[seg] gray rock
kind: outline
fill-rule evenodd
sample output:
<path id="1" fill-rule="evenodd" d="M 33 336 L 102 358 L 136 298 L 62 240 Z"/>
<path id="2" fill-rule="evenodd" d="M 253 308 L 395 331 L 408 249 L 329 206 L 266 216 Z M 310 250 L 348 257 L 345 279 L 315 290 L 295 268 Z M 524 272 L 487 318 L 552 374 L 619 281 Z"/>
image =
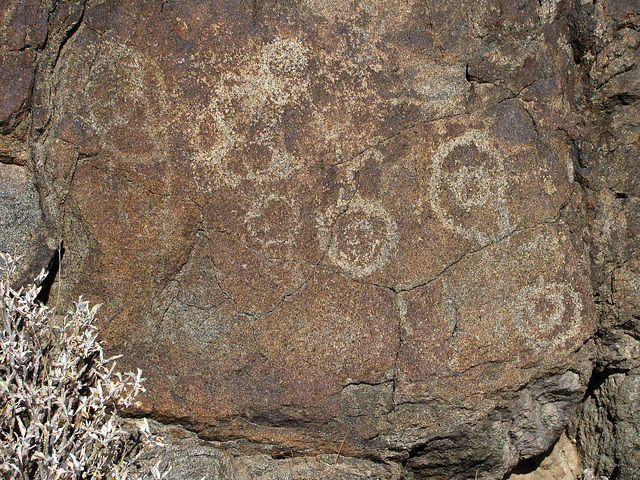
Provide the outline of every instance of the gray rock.
<path id="1" fill-rule="evenodd" d="M 588 394 L 582 406 L 577 439 L 586 465 L 598 474 L 622 480 L 638 479 L 640 475 L 640 462 L 637 427 L 640 423 L 638 370 L 640 363 L 640 271 L 638 267 L 640 256 L 640 128 L 638 79 L 640 74 L 640 11 L 637 2 L 618 0 L 606 2 L 576 2 L 574 51 L 579 57 L 583 82 L 581 114 L 585 120 L 585 129 L 577 142 L 578 164 L 576 172 L 587 196 L 593 243 L 594 284 L 600 320 L 600 329 L 596 338 L 596 366 Z"/>
<path id="2" fill-rule="evenodd" d="M 15 257 L 23 256 L 16 273 L 15 284 L 22 284 L 32 282 L 41 269 L 46 267 L 51 257 L 51 249 L 47 247 L 43 218 L 39 203 L 39 196 L 35 188 L 32 177 L 24 167 L 0 163 L 0 251 L 8 253 Z"/>
<path id="3" fill-rule="evenodd" d="M 285 453 L 276 456 L 258 453 L 239 455 L 239 451 L 245 451 L 251 446 L 243 445 L 243 441 L 209 442 L 200 439 L 194 434 L 176 426 L 169 427 L 150 421 L 152 431 L 166 442 L 166 446 L 150 449 L 137 463 L 137 475 L 148 475 L 153 466 L 165 475 L 165 480 L 215 480 L 222 479 L 245 480 L 279 480 L 312 479 L 357 480 L 399 480 L 401 473 L 400 465 L 347 457 L 339 455 L 339 450 L 334 454 L 322 454 L 310 457 L 293 456 L 293 452 Z"/>

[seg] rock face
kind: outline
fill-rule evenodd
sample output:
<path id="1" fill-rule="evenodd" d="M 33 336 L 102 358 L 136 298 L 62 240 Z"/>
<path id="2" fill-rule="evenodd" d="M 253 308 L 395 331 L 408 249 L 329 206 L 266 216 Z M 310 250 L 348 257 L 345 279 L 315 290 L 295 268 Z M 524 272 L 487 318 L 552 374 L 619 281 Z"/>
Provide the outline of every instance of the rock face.
<path id="1" fill-rule="evenodd" d="M 26 165 L 29 161 L 30 127 L 30 108 L 36 70 L 37 50 L 43 47 L 47 36 L 46 9 L 35 2 L 4 2 L 0 7 L 0 16 L 2 27 L 0 31 L 0 251 L 25 257 L 20 265 L 17 281 L 23 283 L 30 281 L 46 266 L 57 246 L 55 232 L 51 228 L 50 222 L 56 222 L 55 218 L 44 218 L 32 172 L 27 172 Z"/>
<path id="2" fill-rule="evenodd" d="M 533 1 L 432 2 L 371 0 L 367 2 L 179 1 L 106 1 L 46 2 L 13 0 L 2 8 L 0 155 L 3 192 L 19 191 L 30 220 L 1 233 L 0 245 L 16 245 L 17 229 L 34 230 L 29 265 L 42 264 L 62 239 L 67 247 L 59 287 L 63 302 L 82 296 L 103 304 L 100 331 L 110 351 L 125 354 L 123 368 L 141 368 L 149 378 L 140 414 L 187 427 L 202 439 L 174 445 L 175 452 L 215 446 L 247 460 L 231 461 L 228 453 L 208 449 L 212 470 L 175 471 L 176 478 L 207 474 L 272 479 L 295 463 L 299 475 L 327 475 L 327 465 L 308 470 L 301 458 L 340 452 L 349 478 L 500 478 L 522 460 L 548 451 L 575 415 L 590 381 L 598 313 L 635 349 L 634 328 L 624 327 L 637 311 L 636 236 L 613 225 L 617 214 L 634 226 L 637 138 L 620 133 L 632 121 L 637 90 L 634 4 L 599 5 L 596 16 L 588 3 Z M 588 436 L 602 391 L 612 382 L 631 399 L 633 377 L 591 385 L 578 431 L 586 451 L 619 462 L 621 446 L 593 446 Z M 608 337 L 598 338 L 601 372 L 622 360 L 605 361 Z M 601 299 L 612 299 L 616 309 L 594 305 L 594 281 Z M 14 211 L 10 197 L 4 194 L 0 213 Z M 634 412 L 621 413 L 631 429 Z M 601 50 L 600 31 L 612 42 Z"/>
<path id="3" fill-rule="evenodd" d="M 604 475 L 621 480 L 640 478 L 640 461 L 637 454 L 640 444 L 638 433 L 640 422 L 640 257 L 639 243 L 640 221 L 640 122 L 638 118 L 640 93 L 640 6 L 636 2 L 613 1 L 579 6 L 573 13 L 582 78 L 581 113 L 585 120 L 585 128 L 577 144 L 579 159 L 578 177 L 586 193 L 594 245 L 594 283 L 600 319 L 600 327 L 596 340 L 598 354 L 595 373 L 591 383 L 590 393 L 582 407 L 578 438 L 587 465 Z"/>

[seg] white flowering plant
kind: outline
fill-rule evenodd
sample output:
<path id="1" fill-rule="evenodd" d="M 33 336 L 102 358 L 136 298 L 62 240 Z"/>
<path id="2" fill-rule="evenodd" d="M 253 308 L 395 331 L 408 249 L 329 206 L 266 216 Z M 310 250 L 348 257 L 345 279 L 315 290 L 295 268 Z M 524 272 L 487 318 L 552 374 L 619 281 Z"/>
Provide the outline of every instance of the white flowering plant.
<path id="1" fill-rule="evenodd" d="M 135 429 L 124 429 L 117 410 L 133 405 L 138 394 L 143 391 L 141 372 L 123 374 L 115 370 L 115 357 L 105 358 L 101 343 L 97 339 L 97 331 L 93 323 L 99 304 L 92 307 L 80 298 L 69 313 L 63 317 L 55 315 L 55 311 L 36 300 L 39 290 L 37 286 L 45 276 L 44 270 L 33 284 L 16 290 L 11 285 L 11 278 L 15 271 L 17 259 L 0 252 L 0 320 L 3 328 L 0 337 L 0 478 L 13 480 L 126 479 L 135 461 L 145 447 L 157 443 L 151 436 L 146 421 L 139 421 Z M 155 469 L 151 476 L 159 479 L 163 476 Z"/>

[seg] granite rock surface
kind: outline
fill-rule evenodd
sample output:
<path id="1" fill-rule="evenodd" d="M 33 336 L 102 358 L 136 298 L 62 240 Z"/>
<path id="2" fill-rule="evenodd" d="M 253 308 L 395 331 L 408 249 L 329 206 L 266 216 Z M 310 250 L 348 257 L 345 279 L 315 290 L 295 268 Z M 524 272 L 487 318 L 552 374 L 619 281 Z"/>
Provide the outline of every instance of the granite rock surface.
<path id="1" fill-rule="evenodd" d="M 591 375 L 593 360 L 603 373 L 616 362 L 600 335 L 592 339 L 599 322 L 634 348 L 635 330 L 627 325 L 637 309 L 635 202 L 637 154 L 634 150 L 637 50 L 634 4 L 555 1 L 406 2 L 140 1 L 11 1 L 1 6 L 0 161 L 2 194 L 19 190 L 27 220 L 2 235 L 0 244 L 15 245 L 17 227 L 35 232 L 28 260 L 35 267 L 64 240 L 66 251 L 57 288 L 64 304 L 80 295 L 103 304 L 100 330 L 109 350 L 123 355 L 123 368 L 142 368 L 149 389 L 137 414 L 187 428 L 211 449 L 212 468 L 245 478 L 281 478 L 294 462 L 301 476 L 326 476 L 329 455 L 339 451 L 351 478 L 501 478 L 522 461 L 549 451 L 568 424 L 574 425 L 586 451 L 619 461 L 618 447 L 593 446 L 575 414 L 581 402 L 584 419 L 599 395 Z M 614 384 L 631 395 L 632 376 Z M 2 201 L 0 212 L 15 212 L 12 201 Z M 606 294 L 616 308 L 601 306 Z M 634 412 L 620 414 L 632 425 Z M 309 458 L 327 465 L 308 467 Z"/>
<path id="2" fill-rule="evenodd" d="M 579 70 L 581 94 L 580 111 L 586 125 L 578 141 L 578 179 L 583 186 L 589 211 L 588 218 L 593 234 L 593 264 L 595 295 L 599 319 L 599 329 L 595 338 L 597 347 L 596 366 L 587 397 L 582 406 L 578 430 L 578 444 L 583 452 L 585 464 L 599 474 L 622 480 L 630 480 L 640 477 L 638 427 L 640 419 L 640 252 L 638 239 L 640 230 L 640 123 L 638 119 L 640 91 L 640 6 L 635 2 L 611 1 L 593 5 L 587 3 L 575 9 L 574 22 Z"/>

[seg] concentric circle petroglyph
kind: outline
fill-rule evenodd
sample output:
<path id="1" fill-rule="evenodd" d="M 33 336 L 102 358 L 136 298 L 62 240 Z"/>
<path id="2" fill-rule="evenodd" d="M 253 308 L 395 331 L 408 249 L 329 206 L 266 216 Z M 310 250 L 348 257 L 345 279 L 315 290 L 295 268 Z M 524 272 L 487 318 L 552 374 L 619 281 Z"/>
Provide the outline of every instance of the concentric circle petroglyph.
<path id="1" fill-rule="evenodd" d="M 339 216 L 334 227 L 332 240 L 328 250 L 329 259 L 347 273 L 360 277 L 368 276 L 388 263 L 392 254 L 396 247 L 398 235 L 396 222 L 383 206 L 379 202 L 356 197 L 350 204 L 348 210 L 343 214 Z"/>
<path id="2" fill-rule="evenodd" d="M 484 245 L 496 240 L 508 233 L 510 229 L 509 215 L 506 197 L 507 180 L 504 168 L 504 155 L 490 144 L 484 131 L 472 130 L 439 146 L 432 159 L 432 173 L 430 181 L 431 207 L 444 226 L 469 239 Z"/>
<path id="3" fill-rule="evenodd" d="M 558 347 L 568 340 L 577 335 L 581 319 L 582 303 L 578 295 L 568 283 L 545 283 L 541 281 L 537 285 L 526 286 L 518 293 L 514 320 L 517 328 L 530 346 L 538 349 Z"/>

